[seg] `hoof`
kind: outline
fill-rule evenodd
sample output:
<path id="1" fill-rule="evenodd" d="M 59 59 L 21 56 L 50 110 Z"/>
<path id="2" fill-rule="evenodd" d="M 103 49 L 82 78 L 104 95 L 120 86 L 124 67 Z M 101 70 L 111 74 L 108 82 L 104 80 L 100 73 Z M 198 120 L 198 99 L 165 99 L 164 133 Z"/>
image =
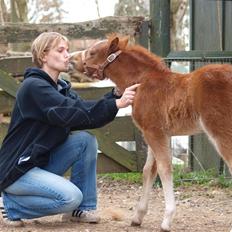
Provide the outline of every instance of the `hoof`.
<path id="1" fill-rule="evenodd" d="M 172 230 L 166 230 L 161 228 L 160 231 L 161 232 L 170 232 Z"/>
<path id="2" fill-rule="evenodd" d="M 141 224 L 142 223 L 137 223 L 132 221 L 131 224 L 131 226 L 136 227 L 140 226 Z"/>

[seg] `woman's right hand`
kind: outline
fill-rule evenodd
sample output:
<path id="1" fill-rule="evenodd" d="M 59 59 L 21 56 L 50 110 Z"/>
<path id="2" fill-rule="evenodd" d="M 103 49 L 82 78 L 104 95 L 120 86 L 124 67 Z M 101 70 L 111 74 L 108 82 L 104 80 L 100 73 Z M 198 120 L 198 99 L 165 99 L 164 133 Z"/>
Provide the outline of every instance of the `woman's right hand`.
<path id="1" fill-rule="evenodd" d="M 127 88 L 126 88 L 120 99 L 116 99 L 116 104 L 118 108 L 118 109 L 127 107 L 128 106 L 132 104 L 134 99 L 137 87 L 141 86 L 139 85 L 141 84 L 135 84 L 131 86 Z"/>

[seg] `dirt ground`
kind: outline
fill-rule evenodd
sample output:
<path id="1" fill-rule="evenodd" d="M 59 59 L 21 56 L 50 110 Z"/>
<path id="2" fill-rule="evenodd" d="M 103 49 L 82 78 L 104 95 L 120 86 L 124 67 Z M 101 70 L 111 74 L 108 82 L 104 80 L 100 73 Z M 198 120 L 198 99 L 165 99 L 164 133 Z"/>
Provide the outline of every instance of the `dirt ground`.
<path id="1" fill-rule="evenodd" d="M 103 220 L 98 224 L 90 224 L 70 223 L 61 222 L 61 215 L 41 218 L 36 220 L 29 220 L 25 222 L 25 226 L 21 228 L 7 228 L 0 224 L 0 232 L 51 232 L 55 231 L 76 232 L 125 232 L 152 232 L 160 231 L 160 226 L 162 219 L 164 202 L 162 189 L 158 188 L 154 188 L 151 193 L 150 197 L 148 214 L 145 217 L 141 227 L 130 227 L 130 219 L 133 214 L 134 208 L 142 190 L 140 185 L 122 182 L 99 179 L 98 182 L 99 191 L 98 198 L 99 200 L 98 205 L 100 214 Z M 172 226 L 172 232 L 229 232 L 232 227 L 232 190 L 227 189 L 211 188 L 196 186 L 190 187 L 178 187 L 175 191 L 177 206 L 177 211 Z"/>

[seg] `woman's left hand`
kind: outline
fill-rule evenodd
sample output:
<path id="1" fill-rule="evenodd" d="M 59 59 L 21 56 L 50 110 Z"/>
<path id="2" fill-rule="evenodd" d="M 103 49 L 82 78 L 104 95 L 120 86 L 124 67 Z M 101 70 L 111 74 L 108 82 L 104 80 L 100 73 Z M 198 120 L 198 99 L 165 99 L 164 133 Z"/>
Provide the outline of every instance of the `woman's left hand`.
<path id="1" fill-rule="evenodd" d="M 127 88 L 126 88 L 120 99 L 116 99 L 116 104 L 118 108 L 118 109 L 127 107 L 128 106 L 132 104 L 135 96 L 136 90 L 140 85 L 141 84 L 135 84 L 131 86 Z"/>

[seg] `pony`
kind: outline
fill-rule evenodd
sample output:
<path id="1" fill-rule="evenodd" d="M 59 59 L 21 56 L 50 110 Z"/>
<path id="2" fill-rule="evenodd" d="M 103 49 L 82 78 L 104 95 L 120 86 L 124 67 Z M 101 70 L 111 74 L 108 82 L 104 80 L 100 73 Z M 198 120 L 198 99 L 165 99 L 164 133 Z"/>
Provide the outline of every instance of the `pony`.
<path id="1" fill-rule="evenodd" d="M 158 173 L 161 180 L 164 194 L 165 204 L 165 209 L 162 223 L 161 224 L 161 231 L 170 231 L 172 222 L 176 208 L 173 186 L 172 173 L 172 165 L 170 149 L 170 137 L 176 135 L 190 135 L 205 132 L 208 136 L 218 152 L 232 172 L 232 65 L 228 64 L 209 64 L 187 74 L 173 72 L 166 66 L 161 57 L 157 56 L 141 46 L 128 44 L 128 37 L 124 36 L 111 35 L 110 37 L 95 44 L 83 51 L 74 53 L 70 61 L 76 69 L 87 74 L 89 77 L 96 78 L 100 80 L 107 78 L 111 79 L 121 91 L 136 83 L 140 83 L 135 96 L 132 107 L 132 117 L 135 124 L 141 131 L 148 146 L 147 158 L 143 170 L 143 188 L 141 197 L 137 205 L 131 224 L 133 226 L 140 226 L 148 208 L 148 196 L 153 184 L 153 182 Z"/>

